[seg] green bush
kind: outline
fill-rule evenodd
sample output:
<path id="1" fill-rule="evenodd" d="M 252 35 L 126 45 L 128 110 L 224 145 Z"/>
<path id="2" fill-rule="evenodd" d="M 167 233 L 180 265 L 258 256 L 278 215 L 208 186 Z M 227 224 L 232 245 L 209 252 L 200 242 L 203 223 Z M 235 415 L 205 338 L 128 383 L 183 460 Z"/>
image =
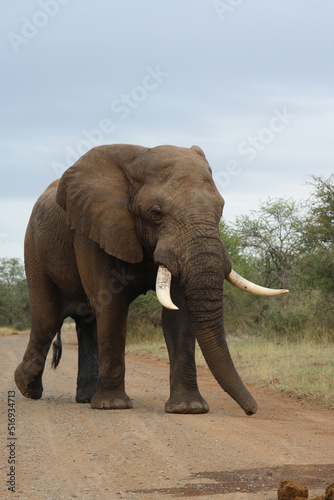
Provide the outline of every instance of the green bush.
<path id="1" fill-rule="evenodd" d="M 334 342 L 334 333 L 333 310 L 323 299 L 322 295 L 318 290 L 311 293 L 304 292 L 302 298 L 293 297 L 288 300 L 285 307 L 275 301 L 270 304 L 264 314 L 259 326 L 257 333 L 268 339 L 292 341 L 304 340 L 318 342 Z"/>
<path id="2" fill-rule="evenodd" d="M 128 334 L 127 341 L 129 344 L 138 343 L 146 343 L 151 341 L 160 340 L 163 338 L 161 323 L 162 308 L 158 300 L 157 300 L 155 292 L 150 291 L 145 295 L 141 295 L 131 304 L 128 317 Z"/>
<path id="3" fill-rule="evenodd" d="M 263 326 L 270 332 L 274 333 L 276 337 L 284 337 L 287 339 L 294 339 L 299 338 L 306 329 L 309 319 L 307 313 L 302 309 L 296 308 L 276 308 L 268 311 L 264 319 Z"/>
<path id="4" fill-rule="evenodd" d="M 21 330 L 30 326 L 30 313 L 28 289 L 23 266 L 20 260 L 14 258 L 10 259 L 2 258 L 0 261 L 0 326 L 10 326 L 16 329 Z"/>

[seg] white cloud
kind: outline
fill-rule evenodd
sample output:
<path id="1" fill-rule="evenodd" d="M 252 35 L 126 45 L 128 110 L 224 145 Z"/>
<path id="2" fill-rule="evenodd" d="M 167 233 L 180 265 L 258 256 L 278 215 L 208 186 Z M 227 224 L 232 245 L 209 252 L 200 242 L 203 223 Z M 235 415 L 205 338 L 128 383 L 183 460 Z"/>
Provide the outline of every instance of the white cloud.
<path id="1" fill-rule="evenodd" d="M 8 258 L 13 257 L 23 258 L 24 244 L 23 246 L 25 232 L 30 216 L 31 212 L 36 200 L 34 199 L 10 198 L 12 199 L 0 199 L 0 258 L 4 257 Z"/>

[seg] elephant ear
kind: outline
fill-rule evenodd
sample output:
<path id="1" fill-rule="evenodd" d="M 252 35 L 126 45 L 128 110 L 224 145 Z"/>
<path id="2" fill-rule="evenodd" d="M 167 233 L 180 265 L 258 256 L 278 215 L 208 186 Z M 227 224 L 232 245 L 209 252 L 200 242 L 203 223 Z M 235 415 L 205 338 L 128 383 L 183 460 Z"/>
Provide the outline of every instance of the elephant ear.
<path id="1" fill-rule="evenodd" d="M 206 160 L 205 154 L 202 149 L 198 146 L 197 145 L 193 145 L 190 149 L 194 150 L 195 151 L 200 155 L 204 157 Z"/>
<path id="2" fill-rule="evenodd" d="M 211 176 L 212 176 L 212 170 L 210 166 L 207 161 L 204 151 L 198 146 L 197 145 L 193 145 L 190 149 L 194 151 L 201 156 L 206 160 L 208 169 Z"/>
<path id="3" fill-rule="evenodd" d="M 138 156 L 144 153 L 146 149 L 139 146 L 117 145 L 95 147 L 82 156 L 73 166 L 66 170 L 60 180 L 57 193 L 56 201 L 66 212 L 71 228 L 78 230 L 96 243 L 109 254 L 117 258 L 130 263 L 139 263 L 143 257 L 143 250 L 136 233 L 134 219 L 129 210 L 131 186 L 131 166 Z"/>

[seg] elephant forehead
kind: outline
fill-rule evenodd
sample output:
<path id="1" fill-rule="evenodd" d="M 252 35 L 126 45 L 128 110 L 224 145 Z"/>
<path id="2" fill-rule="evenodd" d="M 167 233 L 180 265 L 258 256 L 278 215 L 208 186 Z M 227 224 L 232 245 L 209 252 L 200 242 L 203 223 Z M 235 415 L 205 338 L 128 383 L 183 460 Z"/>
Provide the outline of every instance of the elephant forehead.
<path id="1" fill-rule="evenodd" d="M 201 215 L 212 213 L 221 215 L 224 204 L 224 200 L 217 190 L 209 189 L 205 186 L 198 185 L 178 194 L 176 193 L 171 202 L 171 209 L 178 207 L 182 207 L 182 211 L 189 215 L 192 213 Z"/>
<path id="2" fill-rule="evenodd" d="M 144 163 L 145 172 L 153 177 L 158 176 L 165 178 L 174 174 L 177 173 L 181 176 L 193 173 L 197 173 L 197 175 L 207 175 L 211 176 L 211 169 L 204 156 L 200 155 L 195 151 L 190 149 L 172 146 L 159 146 L 148 151 L 138 160 Z"/>
<path id="3" fill-rule="evenodd" d="M 203 186 L 207 187 L 207 189 L 216 190 L 209 166 L 206 162 L 197 161 L 192 161 L 187 158 L 177 161 L 166 161 L 159 164 L 149 165 L 146 170 L 146 180 L 147 184 L 159 186 L 166 191 L 168 189 L 172 190 L 177 188 L 184 189 L 197 189 Z"/>
<path id="4" fill-rule="evenodd" d="M 202 179 L 200 180 L 191 176 L 186 177 L 174 175 L 167 180 L 159 182 L 148 182 L 141 188 L 138 194 L 137 199 L 140 204 L 149 206 L 156 203 L 172 211 L 186 210 L 193 212 L 197 211 L 210 212 L 217 212 L 221 211 L 224 205 L 224 200 L 218 191 L 211 178 L 206 182 Z"/>

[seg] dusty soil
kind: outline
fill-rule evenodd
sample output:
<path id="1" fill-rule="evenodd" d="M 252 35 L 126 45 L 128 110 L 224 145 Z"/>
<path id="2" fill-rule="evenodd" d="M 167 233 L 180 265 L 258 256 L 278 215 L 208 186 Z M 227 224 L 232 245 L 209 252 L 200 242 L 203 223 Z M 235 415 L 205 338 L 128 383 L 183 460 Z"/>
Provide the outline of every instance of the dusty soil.
<path id="1" fill-rule="evenodd" d="M 13 371 L 23 355 L 28 339 L 27 334 L 0 336 L 1 376 L 1 414 L 0 497 L 26 499 L 142 499 L 147 500 L 181 498 L 251 500 L 276 499 L 280 479 L 290 479 L 309 488 L 311 496 L 323 493 L 327 483 L 334 481 L 334 415 L 332 411 L 253 387 L 249 388 L 259 403 L 259 411 L 255 416 L 247 417 L 234 401 L 221 390 L 207 369 L 199 368 L 198 375 L 200 389 L 210 406 L 210 413 L 202 415 L 174 415 L 164 413 L 164 403 L 168 396 L 168 362 L 144 357 L 127 355 L 126 389 L 134 404 L 133 410 L 109 411 L 92 410 L 89 405 L 76 404 L 74 400 L 77 369 L 77 349 L 73 334 L 65 334 L 63 340 L 63 357 L 57 371 L 51 370 L 49 358 L 44 378 L 44 394 L 40 401 L 26 400 L 18 391 L 13 380 Z M 8 391 L 15 391 L 15 495 L 7 490 L 8 459 L 12 440 L 8 433 Z"/>

